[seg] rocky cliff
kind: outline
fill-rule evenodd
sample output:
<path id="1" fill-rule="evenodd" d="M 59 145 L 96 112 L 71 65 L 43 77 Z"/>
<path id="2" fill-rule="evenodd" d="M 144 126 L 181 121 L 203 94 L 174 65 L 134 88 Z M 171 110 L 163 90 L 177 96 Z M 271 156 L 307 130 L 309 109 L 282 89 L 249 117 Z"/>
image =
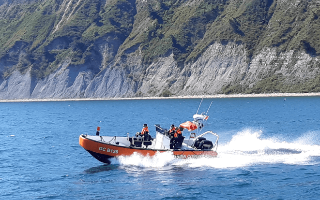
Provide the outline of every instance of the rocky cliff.
<path id="1" fill-rule="evenodd" d="M 320 18 L 320 1 L 280 0 L 108 0 L 22 0 L 16 1 L 2 0 L 0 4 L 0 99 L 61 98 L 166 96 L 196 95 L 226 93 L 316 92 L 320 91 L 319 56 L 320 48 Z"/>

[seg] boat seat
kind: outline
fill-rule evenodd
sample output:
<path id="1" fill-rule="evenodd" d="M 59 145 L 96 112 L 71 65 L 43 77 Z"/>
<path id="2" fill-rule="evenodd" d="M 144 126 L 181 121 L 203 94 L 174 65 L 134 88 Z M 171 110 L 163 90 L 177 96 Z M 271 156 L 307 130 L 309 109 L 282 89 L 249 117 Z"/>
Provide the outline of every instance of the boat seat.
<path id="1" fill-rule="evenodd" d="M 141 147 L 142 145 L 142 138 L 134 138 L 133 141 L 133 146 L 136 147 Z"/>
<path id="2" fill-rule="evenodd" d="M 150 141 L 144 141 L 143 144 L 144 146 L 145 144 L 146 148 L 153 143 Z"/>
<path id="3" fill-rule="evenodd" d="M 134 138 L 133 137 L 129 137 L 128 139 L 130 143 L 130 146 L 134 146 Z"/>

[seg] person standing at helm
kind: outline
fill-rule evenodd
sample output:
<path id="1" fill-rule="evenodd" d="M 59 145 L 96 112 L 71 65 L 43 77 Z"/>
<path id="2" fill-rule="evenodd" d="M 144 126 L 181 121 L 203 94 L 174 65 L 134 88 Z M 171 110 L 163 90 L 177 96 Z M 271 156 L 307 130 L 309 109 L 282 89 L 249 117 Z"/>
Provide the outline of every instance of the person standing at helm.
<path id="1" fill-rule="evenodd" d="M 141 132 L 141 136 L 144 136 L 145 134 L 149 134 L 149 132 L 147 124 L 145 124 L 144 123 L 143 128 Z"/>
<path id="2" fill-rule="evenodd" d="M 140 134 L 140 136 L 145 140 L 143 141 L 148 141 L 152 140 L 152 137 L 150 136 L 147 124 L 144 124 L 143 128 Z"/>

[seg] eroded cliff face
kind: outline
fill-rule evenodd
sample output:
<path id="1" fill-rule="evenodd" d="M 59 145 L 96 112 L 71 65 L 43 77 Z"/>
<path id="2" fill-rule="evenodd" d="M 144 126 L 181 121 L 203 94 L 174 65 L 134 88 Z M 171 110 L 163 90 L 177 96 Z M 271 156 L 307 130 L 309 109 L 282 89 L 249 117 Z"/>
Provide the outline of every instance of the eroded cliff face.
<path id="1" fill-rule="evenodd" d="M 208 95 L 222 93 L 301 92 L 320 91 L 319 54 L 320 50 L 315 33 L 320 12 L 315 1 L 304 2 L 300 1 L 254 0 L 249 1 L 235 0 L 219 0 L 215 2 L 204 0 L 198 1 L 192 0 L 180 1 L 168 0 L 164 1 L 118 0 L 103 1 L 73 0 L 26 1 L 22 0 L 17 2 L 6 1 L 0 2 L 0 32 L 0 43 L 3 47 L 0 52 L 0 99 L 90 98 L 137 97 L 166 96 Z M 282 15 L 284 8 L 287 13 L 286 17 Z"/>
<path id="2" fill-rule="evenodd" d="M 89 65 L 77 66 L 70 66 L 70 62 L 66 61 L 53 73 L 41 80 L 35 80 L 31 75 L 30 70 L 23 74 L 16 70 L 12 74 L 7 80 L 3 80 L 0 86 L 0 95 L 2 99 L 15 99 L 70 98 L 101 98 L 151 96 L 177 96 L 213 94 L 221 93 L 222 88 L 231 83 L 238 83 L 250 87 L 262 80 L 270 74 L 281 74 L 293 82 L 302 81 L 315 78 L 319 73 L 319 69 L 313 66 L 320 64 L 318 58 L 310 56 L 304 53 L 295 53 L 291 52 L 276 54 L 276 49 L 269 49 L 268 47 L 252 58 L 250 63 L 247 62 L 247 53 L 243 45 L 231 42 L 226 44 L 216 42 L 208 48 L 196 62 L 181 68 L 174 59 L 172 54 L 167 57 L 160 58 L 158 61 L 146 66 L 142 64 L 141 59 L 137 51 L 127 55 L 126 59 L 120 59 L 116 62 L 108 65 L 102 71 L 95 75 Z"/>

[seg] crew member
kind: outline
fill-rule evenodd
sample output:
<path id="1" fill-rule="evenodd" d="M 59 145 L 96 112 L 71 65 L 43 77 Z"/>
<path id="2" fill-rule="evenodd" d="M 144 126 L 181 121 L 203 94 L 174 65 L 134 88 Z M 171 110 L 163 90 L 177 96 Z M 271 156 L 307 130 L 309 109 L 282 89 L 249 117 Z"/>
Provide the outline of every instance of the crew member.
<path id="1" fill-rule="evenodd" d="M 144 138 L 144 141 L 148 141 L 152 140 L 151 135 L 150 137 L 149 132 L 147 124 L 144 124 L 143 128 L 140 134 L 140 136 Z"/>
<path id="2" fill-rule="evenodd" d="M 168 131 L 168 135 L 169 137 L 173 137 L 173 136 L 176 131 L 176 126 L 175 128 L 174 124 L 172 124 L 170 130 Z"/>
<path id="3" fill-rule="evenodd" d="M 177 138 L 182 136 L 182 134 L 183 128 L 181 127 L 179 127 L 174 134 L 174 138 Z"/>
<path id="4" fill-rule="evenodd" d="M 141 136 L 145 136 L 144 135 L 149 133 L 148 127 L 146 123 L 145 125 L 144 123 L 143 128 L 141 132 Z"/>
<path id="5" fill-rule="evenodd" d="M 100 132 L 100 127 L 98 125 L 97 129 L 96 136 L 99 136 Z"/>
<path id="6" fill-rule="evenodd" d="M 181 127 L 179 127 L 174 134 L 173 138 L 170 141 L 170 148 L 173 149 L 180 149 L 182 145 L 182 143 L 184 139 L 184 137 L 182 135 L 183 128 Z"/>

